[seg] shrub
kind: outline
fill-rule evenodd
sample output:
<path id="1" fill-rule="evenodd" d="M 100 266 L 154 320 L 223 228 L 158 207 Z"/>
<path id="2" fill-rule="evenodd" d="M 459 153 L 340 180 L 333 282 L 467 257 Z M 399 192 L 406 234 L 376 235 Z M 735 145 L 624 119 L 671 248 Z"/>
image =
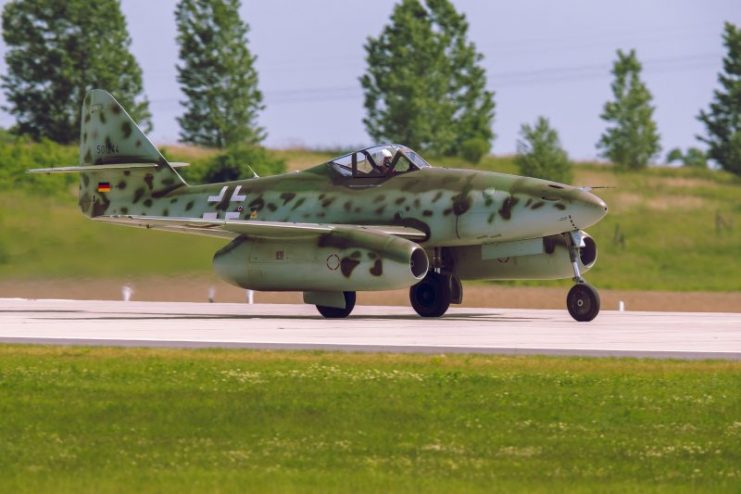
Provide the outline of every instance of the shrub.
<path id="1" fill-rule="evenodd" d="M 261 176 L 280 174 L 286 171 L 285 161 L 272 156 L 265 148 L 257 146 L 240 145 L 229 148 L 222 153 L 208 159 L 201 164 L 197 164 L 184 174 L 186 179 L 201 183 L 213 183 L 251 178 L 253 174 L 251 170 Z"/>
<path id="2" fill-rule="evenodd" d="M 26 174 L 27 169 L 57 166 L 68 166 L 77 164 L 79 160 L 79 149 L 75 146 L 59 145 L 43 138 L 40 142 L 34 142 L 27 138 L 20 137 L 8 142 L 0 139 L 0 190 L 6 190 L 19 187 L 46 194 L 62 193 L 66 191 L 68 187 L 78 181 L 79 177 L 73 174 L 57 175 Z"/>
<path id="3" fill-rule="evenodd" d="M 490 145 L 485 139 L 479 138 L 472 138 L 462 142 L 461 153 L 463 158 L 468 162 L 476 164 L 480 162 L 483 156 L 487 154 L 490 150 Z"/>

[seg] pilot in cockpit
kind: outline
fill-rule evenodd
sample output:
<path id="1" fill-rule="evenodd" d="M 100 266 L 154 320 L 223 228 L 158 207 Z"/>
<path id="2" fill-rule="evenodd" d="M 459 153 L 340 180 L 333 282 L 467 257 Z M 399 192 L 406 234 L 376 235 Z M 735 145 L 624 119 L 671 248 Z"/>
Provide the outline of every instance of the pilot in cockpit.
<path id="1" fill-rule="evenodd" d="M 391 169 L 393 154 L 387 149 L 383 149 L 377 156 L 376 163 L 378 167 L 378 170 L 382 176 L 386 176 L 390 174 L 392 169 Z"/>

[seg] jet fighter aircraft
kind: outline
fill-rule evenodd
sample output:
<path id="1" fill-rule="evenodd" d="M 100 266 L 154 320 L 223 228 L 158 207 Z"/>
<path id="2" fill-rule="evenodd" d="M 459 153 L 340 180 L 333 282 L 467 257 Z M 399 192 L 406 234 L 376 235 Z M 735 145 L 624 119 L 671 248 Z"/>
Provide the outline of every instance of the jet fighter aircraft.
<path id="1" fill-rule="evenodd" d="M 567 310 L 576 321 L 590 321 L 600 312 L 599 294 L 581 276 L 596 263 L 596 243 L 584 230 L 606 216 L 606 202 L 583 188 L 537 179 L 490 172 L 436 168 L 407 146 L 392 144 L 361 149 L 300 172 L 207 185 L 188 185 L 175 169 L 186 164 L 168 162 L 111 95 L 97 88 L 88 93 L 83 102 L 79 166 L 36 169 L 41 173 L 80 173 L 79 206 L 84 214 L 97 221 L 177 232 L 223 237 L 230 242 L 214 254 L 213 266 L 217 274 L 228 282 L 248 290 L 302 291 L 305 303 L 314 304 L 325 318 L 346 318 L 354 308 L 357 291 L 409 288 L 410 304 L 421 317 L 439 317 L 463 299 L 462 280 L 485 279 L 495 280 L 572 278 L 576 282 L 566 297 Z"/>

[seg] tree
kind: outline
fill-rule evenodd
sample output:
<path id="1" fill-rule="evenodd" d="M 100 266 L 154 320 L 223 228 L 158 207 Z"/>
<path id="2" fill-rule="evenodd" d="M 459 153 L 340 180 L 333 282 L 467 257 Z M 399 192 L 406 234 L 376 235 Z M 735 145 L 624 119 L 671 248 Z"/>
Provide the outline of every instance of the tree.
<path id="1" fill-rule="evenodd" d="M 263 109 L 262 94 L 258 88 L 258 76 L 254 66 L 256 58 L 249 50 L 247 44 L 248 25 L 239 17 L 240 0 L 180 0 L 175 10 L 181 63 L 177 66 L 178 80 L 187 99 L 182 102 L 186 111 L 178 120 L 181 127 L 180 137 L 183 141 L 199 145 L 222 148 L 240 144 L 257 144 L 265 138 L 265 131 L 256 124 L 259 111 Z"/>
<path id="2" fill-rule="evenodd" d="M 684 156 L 680 148 L 672 148 L 667 154 L 667 155 L 666 159 L 667 163 L 682 162 L 684 158 Z"/>
<path id="3" fill-rule="evenodd" d="M 691 147 L 687 149 L 687 150 L 683 158 L 683 164 L 684 166 L 700 168 L 707 168 L 707 157 L 706 153 L 699 149 L 695 147 Z"/>
<path id="4" fill-rule="evenodd" d="M 5 5 L 2 16 L 3 39 L 8 47 L 6 54 L 7 74 L 2 75 L 2 85 L 9 105 L 4 108 L 16 117 L 15 133 L 28 135 L 37 140 L 45 137 L 60 143 L 70 143 L 79 140 L 81 105 L 88 89 L 103 88 L 111 92 L 141 125 L 148 132 L 152 126 L 147 100 L 143 94 L 141 69 L 128 49 L 131 42 L 118 0 L 69 0 L 62 2 L 54 0 L 14 0 Z"/>
<path id="5" fill-rule="evenodd" d="M 494 134 L 491 127 L 495 108 L 492 92 L 487 90 L 485 71 L 479 64 L 483 57 L 467 39 L 468 23 L 464 15 L 457 12 L 449 0 L 402 0 L 394 9 L 388 24 L 377 38 L 369 37 L 365 46 L 368 69 L 360 79 L 365 94 L 364 103 L 367 114 L 363 121 L 367 131 L 374 140 L 399 142 L 424 152 L 440 155 L 464 155 L 464 148 L 468 157 L 474 161 L 490 149 Z"/>
<path id="6" fill-rule="evenodd" d="M 549 121 L 545 117 L 539 116 L 534 126 L 523 124 L 520 131 L 521 138 L 517 143 L 518 154 L 515 160 L 522 175 L 566 183 L 572 182 L 572 175 L 571 164 L 566 153 L 561 146 L 557 131 L 551 127 Z"/>
<path id="7" fill-rule="evenodd" d="M 723 40 L 727 53 L 723 60 L 723 71 L 717 76 L 722 89 L 714 90 L 714 100 L 710 105 L 709 111 L 701 111 L 698 119 L 705 125 L 707 136 L 698 138 L 709 146 L 708 155 L 726 170 L 741 176 L 741 29 L 730 23 L 726 23 L 724 29 Z"/>
<path id="8" fill-rule="evenodd" d="M 667 155 L 666 159 L 668 163 L 671 163 L 679 161 L 686 167 L 707 168 L 707 155 L 701 150 L 694 147 L 689 147 L 684 155 L 680 148 L 672 148 Z"/>
<path id="9" fill-rule="evenodd" d="M 617 50 L 618 57 L 613 66 L 614 81 L 611 86 L 615 100 L 606 102 L 601 118 L 612 125 L 603 133 L 597 145 L 602 155 L 621 167 L 632 169 L 643 169 L 660 151 L 660 139 L 653 116 L 654 108 L 651 104 L 652 95 L 640 78 L 642 67 L 633 49 L 627 54 L 621 50 Z"/>

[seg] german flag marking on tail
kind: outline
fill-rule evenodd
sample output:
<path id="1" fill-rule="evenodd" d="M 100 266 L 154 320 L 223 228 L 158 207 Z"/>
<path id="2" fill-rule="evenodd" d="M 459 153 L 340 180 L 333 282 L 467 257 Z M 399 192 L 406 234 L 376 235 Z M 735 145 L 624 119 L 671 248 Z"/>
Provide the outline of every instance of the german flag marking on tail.
<path id="1" fill-rule="evenodd" d="M 110 192 L 111 188 L 111 186 L 109 182 L 99 182 L 97 187 L 97 191 L 100 192 Z"/>

